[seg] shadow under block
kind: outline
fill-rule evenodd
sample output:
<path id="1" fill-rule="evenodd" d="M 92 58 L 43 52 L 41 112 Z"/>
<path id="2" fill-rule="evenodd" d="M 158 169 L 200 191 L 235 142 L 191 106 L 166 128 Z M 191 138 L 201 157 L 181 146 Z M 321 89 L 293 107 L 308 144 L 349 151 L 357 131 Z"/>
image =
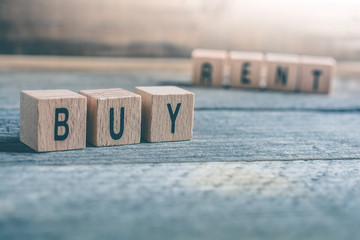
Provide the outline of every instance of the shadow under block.
<path id="1" fill-rule="evenodd" d="M 20 141 L 24 143 L 36 151 L 41 152 L 62 150 L 81 149 L 86 147 L 86 112 L 87 105 L 85 97 L 69 90 L 27 90 L 21 91 L 20 102 Z"/>
<path id="2" fill-rule="evenodd" d="M 266 55 L 267 79 L 267 89 L 283 91 L 295 91 L 297 87 L 297 79 L 299 59 L 298 55 L 284 54 L 280 54 L 270 53 Z"/>
<path id="3" fill-rule="evenodd" d="M 141 95 L 142 103 L 142 137 L 149 142 L 176 141 L 187 140 L 192 140 L 193 126 L 194 104 L 194 93 L 185 90 L 177 87 L 167 86 L 162 87 L 135 87 L 135 93 Z"/>
<path id="4" fill-rule="evenodd" d="M 260 88 L 261 74 L 264 56 L 261 52 L 247 52 L 231 51 L 230 54 L 230 83 L 231 87 L 252 88 Z"/>
<path id="5" fill-rule="evenodd" d="M 224 82 L 225 66 L 227 58 L 227 52 L 222 50 L 195 49 L 192 53 L 193 77 L 193 84 L 200 86 L 210 86 L 219 87 L 223 86 Z"/>
<path id="6" fill-rule="evenodd" d="M 327 57 L 302 56 L 300 66 L 301 76 L 300 81 L 300 91 L 302 92 L 321 93 L 326 94 L 331 91 L 332 82 L 335 74 L 336 62 L 333 58 Z"/>
<path id="7" fill-rule="evenodd" d="M 84 90 L 78 92 L 87 97 L 88 108 L 87 117 L 88 124 L 87 133 L 87 139 L 93 146 L 103 146 L 120 145 L 140 143 L 141 129 L 141 97 L 138 95 L 120 88 L 116 88 L 112 89 L 106 89 Z"/>

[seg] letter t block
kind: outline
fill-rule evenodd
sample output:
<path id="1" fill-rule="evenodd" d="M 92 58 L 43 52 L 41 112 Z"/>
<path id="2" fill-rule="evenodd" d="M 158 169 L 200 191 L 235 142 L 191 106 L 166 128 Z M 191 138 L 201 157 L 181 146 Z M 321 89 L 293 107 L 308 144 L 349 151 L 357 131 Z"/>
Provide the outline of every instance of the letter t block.
<path id="1" fill-rule="evenodd" d="M 78 92 L 88 98 L 88 111 L 87 116 L 88 122 L 87 139 L 93 146 L 107 146 L 116 145 L 135 144 L 140 142 L 141 122 L 141 97 L 138 95 L 120 88 L 115 88 L 111 89 L 106 89 L 84 90 Z"/>
<path id="2" fill-rule="evenodd" d="M 135 87 L 135 93 L 141 95 L 142 103 L 142 137 L 149 142 L 178 141 L 185 140 L 192 140 L 194 105 L 194 93 L 185 90 L 177 87 L 169 86 L 164 86 L 162 87 Z"/>
<path id="3" fill-rule="evenodd" d="M 33 149 L 38 152 L 78 149 L 85 148 L 86 144 L 86 116 L 87 106 L 85 97 L 69 90 L 30 90 L 26 91 L 21 91 L 20 102 L 20 141 L 24 143 Z"/>
<path id="4" fill-rule="evenodd" d="M 331 90 L 333 79 L 335 74 L 336 62 L 333 58 L 327 57 L 305 56 L 301 56 L 301 63 L 300 67 L 301 71 L 301 78 L 300 91 L 303 92 L 317 93 L 328 94 Z"/>

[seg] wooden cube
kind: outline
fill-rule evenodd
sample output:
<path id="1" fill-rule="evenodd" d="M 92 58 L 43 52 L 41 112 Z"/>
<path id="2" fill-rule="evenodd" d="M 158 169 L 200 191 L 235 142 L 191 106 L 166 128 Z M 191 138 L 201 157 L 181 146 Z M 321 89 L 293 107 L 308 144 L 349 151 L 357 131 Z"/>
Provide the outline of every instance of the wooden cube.
<path id="1" fill-rule="evenodd" d="M 149 142 L 175 141 L 186 140 L 192 140 L 194 105 L 194 93 L 185 90 L 177 87 L 169 86 L 164 86 L 162 87 L 135 87 L 135 93 L 141 95 L 142 103 L 142 137 Z"/>
<path id="2" fill-rule="evenodd" d="M 230 83 L 231 87 L 252 88 L 259 88 L 261 79 L 261 74 L 263 62 L 264 57 L 262 53 L 258 52 L 246 52 L 232 51 L 230 54 Z"/>
<path id="3" fill-rule="evenodd" d="M 331 91 L 332 82 L 335 74 L 336 62 L 333 58 L 327 57 L 303 56 L 301 58 L 300 70 L 301 78 L 300 91 L 302 92 L 321 93 L 326 94 Z"/>
<path id="4" fill-rule="evenodd" d="M 86 110 L 87 106 L 85 97 L 69 90 L 30 90 L 26 91 L 21 91 L 20 102 L 20 141 L 24 143 L 33 149 L 38 152 L 78 149 L 85 148 L 86 144 Z"/>
<path id="5" fill-rule="evenodd" d="M 223 86 L 224 82 L 225 65 L 227 58 L 227 52 L 222 50 L 195 49 L 192 53 L 193 69 L 193 84 L 200 86 L 210 86 L 219 87 Z"/>
<path id="6" fill-rule="evenodd" d="M 88 107 L 87 118 L 88 122 L 87 133 L 87 139 L 93 146 L 105 146 L 131 144 L 135 144 L 140 142 L 141 128 L 141 97 L 138 95 L 120 88 L 115 88 L 113 89 L 107 89 L 85 90 L 79 91 L 79 93 L 87 97 L 88 103 Z"/>
<path id="7" fill-rule="evenodd" d="M 299 58 L 297 55 L 285 54 L 280 54 L 270 53 L 266 55 L 267 79 L 267 88 L 272 90 L 287 91 L 295 91 L 297 87 L 298 70 Z"/>

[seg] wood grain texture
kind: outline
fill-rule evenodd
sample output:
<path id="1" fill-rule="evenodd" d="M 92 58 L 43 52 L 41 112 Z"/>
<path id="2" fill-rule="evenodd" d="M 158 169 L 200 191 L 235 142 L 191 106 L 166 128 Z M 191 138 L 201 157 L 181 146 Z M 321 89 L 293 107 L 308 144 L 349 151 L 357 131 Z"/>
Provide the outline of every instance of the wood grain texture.
<path id="1" fill-rule="evenodd" d="M 195 108 L 229 109 L 272 110 L 276 109 L 283 110 L 299 110 L 297 111 L 319 110 L 330 111 L 335 110 L 342 111 L 355 110 L 359 108 L 360 104 L 360 98 L 358 97 L 360 89 L 360 81 L 352 77 L 341 78 L 337 77 L 334 81 L 333 89 L 330 95 L 286 92 L 233 88 L 218 88 L 196 87 L 191 85 L 191 73 L 165 72 L 158 72 L 154 73 L 142 72 L 102 73 L 72 72 L 62 72 L 14 71 L 0 71 L 0 98 L 1 108 L 8 109 L 19 109 L 20 102 L 19 93 L 22 89 L 36 89 L 40 86 L 44 89 L 58 89 L 69 88 L 74 91 L 81 89 L 94 89 L 120 87 L 132 92 L 135 86 L 152 86 L 177 85 L 190 91 L 196 94 Z"/>
<path id="2" fill-rule="evenodd" d="M 257 111 L 249 110 L 195 110 L 193 139 L 189 141 L 153 143 L 143 142 L 139 144 L 108 147 L 93 147 L 89 145 L 86 149 L 69 152 L 51 152 L 44 154 L 36 154 L 19 141 L 19 110 L 0 110 L 0 115 L 2 119 L 0 131 L 0 166 L 9 165 L 31 165 L 35 163 L 39 165 L 110 164 L 199 162 L 256 161 L 282 161 L 307 160 L 360 159 L 359 147 L 360 143 L 360 131 L 357 127 L 360 123 L 360 110 L 347 112 L 339 111 L 291 111 L 287 110 L 281 111 L 273 110 L 267 111 L 261 110 Z"/>
<path id="3" fill-rule="evenodd" d="M 327 57 L 302 56 L 301 56 L 300 65 L 300 80 L 301 82 L 300 87 L 300 91 L 304 92 L 328 94 L 331 91 L 333 79 L 335 75 L 336 62 L 333 58 Z"/>
<path id="4" fill-rule="evenodd" d="M 271 90 L 284 91 L 290 91 L 294 92 L 297 87 L 299 56 L 295 55 L 285 54 L 268 53 L 265 58 L 266 62 L 266 67 L 267 75 L 266 73 L 267 88 Z"/>
<path id="5" fill-rule="evenodd" d="M 195 49 L 192 53 L 193 77 L 193 84 L 196 85 L 219 87 L 224 86 L 225 65 L 227 62 L 227 52 L 222 50 Z"/>
<path id="6" fill-rule="evenodd" d="M 36 151 L 39 152 L 77 149 L 84 148 L 86 139 L 86 98 L 69 90 L 31 90 L 21 92 L 21 101 L 20 140 Z M 66 112 L 57 112 L 57 110 L 65 110 Z"/>
<path id="7" fill-rule="evenodd" d="M 87 118 L 88 122 L 87 126 L 87 139 L 93 146 L 105 146 L 131 144 L 135 144 L 140 142 L 141 128 L 141 97 L 138 95 L 120 88 L 116 88 L 114 89 L 105 89 L 83 90 L 79 91 L 79 93 L 87 97 L 88 101 L 88 105 Z M 119 136 L 112 136 L 112 134 L 117 135 Z M 113 120 L 110 120 L 111 115 Z"/>
<path id="8" fill-rule="evenodd" d="M 356 77 L 336 78 L 331 95 L 219 88 L 192 87 L 190 73 L 166 72 L 151 72 L 94 73 L 74 72 L 0 71 L 0 239 L 185 239 L 255 239 L 279 240 L 296 239 L 322 240 L 357 239 L 359 235 L 360 159 L 359 149 L 360 145 L 360 82 Z M 110 87 L 121 87 L 131 91 L 136 86 L 171 85 L 181 86 L 196 94 L 193 141 L 151 143 L 106 147 L 88 147 L 82 150 L 50 152 L 38 154 L 19 141 L 20 118 L 19 93 L 21 89 L 51 88 L 90 89 Z"/>
<path id="9" fill-rule="evenodd" d="M 177 87 L 167 86 L 160 87 L 136 87 L 134 92 L 142 96 L 142 115 L 144 116 L 142 120 L 142 136 L 146 141 L 151 142 L 173 141 L 190 140 L 192 139 L 193 127 L 194 103 L 194 99 L 195 95 L 191 92 Z"/>
<path id="10" fill-rule="evenodd" d="M 106 239 L 148 239 L 152 240 L 165 239 L 236 239 L 240 238 L 277 240 L 298 239 L 322 240 L 357 239 L 359 235 L 360 185 L 360 160 L 335 160 L 331 161 L 261 162 L 207 163 L 139 164 L 92 164 L 64 166 L 0 166 L 0 175 L 3 179 L 0 185 L 0 239 L 87 239 L 91 240 Z"/>
<path id="11" fill-rule="evenodd" d="M 264 57 L 262 53 L 258 52 L 248 52 L 232 51 L 229 58 L 230 72 L 230 87 L 253 88 L 259 88 L 261 80 L 262 74 Z"/>

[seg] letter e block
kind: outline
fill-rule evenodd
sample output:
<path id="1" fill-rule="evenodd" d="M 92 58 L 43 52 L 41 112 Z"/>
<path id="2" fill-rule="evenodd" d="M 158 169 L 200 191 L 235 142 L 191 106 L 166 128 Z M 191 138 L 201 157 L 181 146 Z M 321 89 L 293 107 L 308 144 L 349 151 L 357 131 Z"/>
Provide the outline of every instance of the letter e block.
<path id="1" fill-rule="evenodd" d="M 301 63 L 300 67 L 301 73 L 301 78 L 300 91 L 303 92 L 319 93 L 328 94 L 331 90 L 332 82 L 335 74 L 336 62 L 332 57 L 328 57 L 301 56 Z"/>
<path id="2" fill-rule="evenodd" d="M 116 145 L 135 144 L 140 142 L 141 128 L 141 97 L 138 95 L 120 88 L 116 88 L 112 89 L 107 89 L 85 90 L 79 91 L 79 93 L 87 97 L 88 108 L 87 117 L 88 122 L 87 133 L 87 139 L 93 146 L 107 146 Z"/>
<path id="3" fill-rule="evenodd" d="M 224 78 L 225 66 L 227 58 L 227 52 L 222 50 L 212 50 L 200 49 L 196 49 L 192 52 L 193 70 L 193 84 L 200 86 L 210 86 L 219 87 L 223 86 Z"/>
<path id="4" fill-rule="evenodd" d="M 297 55 L 285 54 L 278 54 L 270 53 L 266 55 L 267 77 L 267 88 L 272 90 L 287 91 L 295 91 L 297 86 L 297 79 L 299 58 Z"/>
<path id="5" fill-rule="evenodd" d="M 230 54 L 230 83 L 231 87 L 252 88 L 259 88 L 261 77 L 261 73 L 263 62 L 264 57 L 262 53 L 258 52 L 246 52 L 232 51 Z"/>
<path id="6" fill-rule="evenodd" d="M 69 90 L 27 90 L 21 91 L 20 102 L 20 141 L 24 143 L 33 149 L 38 152 L 65 150 L 78 149 L 85 148 L 86 144 L 86 110 L 87 106 L 85 97 Z"/>
<path id="7" fill-rule="evenodd" d="M 176 141 L 187 140 L 192 140 L 194 105 L 194 93 L 185 90 L 177 87 L 169 86 L 162 87 L 135 87 L 135 93 L 141 95 L 142 103 L 142 137 L 149 142 Z"/>

